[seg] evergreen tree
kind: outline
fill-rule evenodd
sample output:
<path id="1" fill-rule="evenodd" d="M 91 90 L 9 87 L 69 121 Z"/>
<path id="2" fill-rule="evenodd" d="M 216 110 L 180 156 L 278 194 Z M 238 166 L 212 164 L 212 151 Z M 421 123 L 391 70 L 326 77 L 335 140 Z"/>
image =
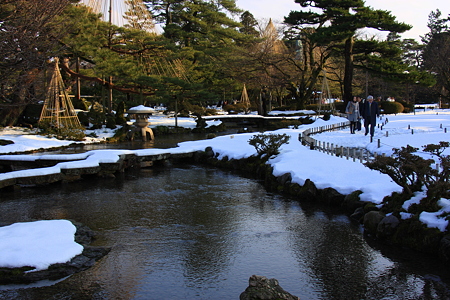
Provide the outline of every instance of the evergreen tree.
<path id="1" fill-rule="evenodd" d="M 229 17 L 238 14 L 242 11 L 236 7 L 235 0 L 222 0 L 218 1 L 206 0 L 184 1 L 158 0 L 152 0 L 147 2 L 154 18 L 161 24 L 164 30 L 164 35 L 179 50 L 178 55 L 190 63 L 189 68 L 191 82 L 202 83 L 203 94 L 212 102 L 214 98 L 218 101 L 229 91 L 234 91 L 236 84 L 230 75 L 230 58 L 235 55 L 239 47 L 245 47 L 253 40 L 254 36 L 241 32 L 242 24 Z"/>
<path id="2" fill-rule="evenodd" d="M 146 2 L 150 5 L 150 9 L 155 19 L 163 25 L 164 35 L 178 45 L 186 47 L 195 47 L 201 45 L 215 46 L 224 40 L 235 39 L 240 39 L 237 30 L 241 25 L 226 14 L 236 14 L 242 11 L 236 5 L 235 0 L 221 0 L 217 1 L 205 0 L 184 1 L 162 0 L 151 0 Z"/>
<path id="3" fill-rule="evenodd" d="M 71 29 L 68 35 L 61 40 L 67 48 L 66 56 L 70 61 L 65 60 L 64 69 L 73 76 L 81 78 L 124 93 L 145 96 L 154 94 L 154 88 L 148 85 L 144 85 L 145 81 L 140 80 L 142 76 L 157 75 L 176 76 L 174 69 L 179 66 L 174 67 L 171 63 L 171 52 L 164 38 L 150 31 L 152 27 L 136 28 L 132 25 L 123 28 L 101 21 L 98 15 L 90 13 L 84 6 L 72 6 L 67 9 L 64 15 L 60 17 L 61 23 Z M 84 67 L 77 72 L 73 71 L 74 56 L 81 58 Z M 133 23 L 139 23 L 136 18 Z M 113 78 L 112 82 L 107 78 Z"/>
<path id="4" fill-rule="evenodd" d="M 258 23 L 254 17 L 249 11 L 245 11 L 245 12 L 241 14 L 240 21 L 243 27 L 239 29 L 240 32 L 249 35 L 256 37 L 259 37 L 259 31 L 256 29 L 258 25 Z"/>
<path id="5" fill-rule="evenodd" d="M 450 27 L 449 29 L 450 15 L 446 18 L 441 17 L 441 13 L 438 9 L 435 11 L 430 13 L 428 26 L 430 31 L 421 39 L 425 43 L 422 55 L 423 63 L 423 69 L 428 71 L 435 75 L 437 83 L 432 90 L 432 96 L 434 101 L 445 100 L 448 102 L 450 101 L 450 63 L 449 59 L 450 55 Z"/>
<path id="6" fill-rule="evenodd" d="M 354 63 L 355 45 L 355 37 L 357 30 L 365 28 L 373 28 L 379 30 L 396 32 L 400 33 L 410 29 L 412 27 L 406 24 L 397 22 L 390 12 L 382 10 L 378 10 L 365 6 L 364 0 L 351 0 L 347 1 L 329 0 L 310 1 L 300 0 L 294 1 L 304 7 L 314 8 L 314 11 L 292 11 L 285 19 L 286 23 L 296 27 L 311 26 L 315 28 L 314 33 L 311 34 L 310 39 L 314 42 L 322 45 L 339 44 L 343 45 L 343 54 L 345 62 L 344 71 L 344 99 L 349 102 L 352 97 L 352 84 Z"/>
<path id="7" fill-rule="evenodd" d="M 0 125 L 13 125 L 27 104 L 42 100 L 44 81 L 37 85 L 37 80 L 47 66 L 47 61 L 50 57 L 59 55 L 64 51 L 64 47 L 59 43 L 59 39 L 66 33 L 66 29 L 59 27 L 55 19 L 72 2 L 68 0 L 29 1 L 21 0 L 5 0 L 0 2 L 0 119 Z"/>
<path id="8" fill-rule="evenodd" d="M 443 32 L 449 31 L 449 27 L 447 23 L 448 22 L 450 21 L 450 15 L 446 18 L 442 18 L 442 13 L 439 9 L 435 9 L 437 10 L 431 12 L 428 17 L 428 21 L 427 25 L 430 31 L 424 36 L 421 37 L 422 41 L 422 43 L 427 44 L 430 42 L 433 37 Z"/>

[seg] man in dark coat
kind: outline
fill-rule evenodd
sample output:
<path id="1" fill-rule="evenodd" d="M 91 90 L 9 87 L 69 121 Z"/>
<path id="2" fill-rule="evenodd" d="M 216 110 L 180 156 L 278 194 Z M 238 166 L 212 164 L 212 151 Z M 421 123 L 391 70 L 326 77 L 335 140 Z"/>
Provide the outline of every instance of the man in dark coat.
<path id="1" fill-rule="evenodd" d="M 363 105 L 362 104 L 361 114 L 364 119 L 365 134 L 366 136 L 369 132 L 369 125 L 370 127 L 370 134 L 373 138 L 376 124 L 376 118 L 379 117 L 380 112 L 379 109 L 378 103 L 374 101 L 373 96 L 369 95 Z"/>

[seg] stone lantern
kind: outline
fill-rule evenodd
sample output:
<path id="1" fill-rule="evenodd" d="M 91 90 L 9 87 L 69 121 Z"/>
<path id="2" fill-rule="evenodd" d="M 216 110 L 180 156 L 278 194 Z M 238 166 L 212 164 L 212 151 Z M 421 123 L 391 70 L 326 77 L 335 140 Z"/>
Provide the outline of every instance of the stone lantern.
<path id="1" fill-rule="evenodd" d="M 147 141 L 147 136 L 149 136 L 149 139 L 152 140 L 154 139 L 154 135 L 152 129 L 148 127 L 151 123 L 147 119 L 156 111 L 152 109 L 152 108 L 141 105 L 138 106 L 130 108 L 127 112 L 130 117 L 135 119 L 135 122 L 133 124 L 135 127 L 132 132 L 133 133 L 137 131 L 141 131 L 143 141 Z"/>

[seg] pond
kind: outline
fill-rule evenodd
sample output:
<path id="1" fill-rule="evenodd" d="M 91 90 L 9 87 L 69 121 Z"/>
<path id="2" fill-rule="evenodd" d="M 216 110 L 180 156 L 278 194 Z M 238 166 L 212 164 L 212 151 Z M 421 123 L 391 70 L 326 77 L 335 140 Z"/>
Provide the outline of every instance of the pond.
<path id="1" fill-rule="evenodd" d="M 429 257 L 369 244 L 363 235 L 361 226 L 336 209 L 303 202 L 267 192 L 259 181 L 214 168 L 184 165 L 167 165 L 123 174 L 115 178 L 102 179 L 94 178 L 70 183 L 23 189 L 0 195 L 0 223 L 7 223 L 47 219 L 70 219 L 85 224 L 98 234 L 93 245 L 111 247 L 111 252 L 89 269 L 52 284 L 45 283 L 38 287 L 12 286 L 0 286 L 0 299 L 237 299 L 247 286 L 249 277 L 254 274 L 277 279 L 283 288 L 303 300 L 308 299 L 450 299 L 448 269 Z"/>
<path id="2" fill-rule="evenodd" d="M 31 154 L 32 155 L 55 154 L 64 154 L 85 152 L 90 150 L 113 149 L 128 149 L 133 150 L 147 148 L 152 148 L 165 149 L 177 147 L 178 143 L 188 141 L 202 140 L 207 139 L 208 133 L 182 133 L 180 134 L 172 134 L 156 136 L 154 140 L 145 141 L 145 142 L 139 140 L 133 141 L 125 141 L 118 143 L 105 143 L 83 144 L 76 144 L 56 150 L 42 151 Z M 238 131 L 231 129 L 226 131 L 214 133 L 215 136 L 234 134 Z"/>

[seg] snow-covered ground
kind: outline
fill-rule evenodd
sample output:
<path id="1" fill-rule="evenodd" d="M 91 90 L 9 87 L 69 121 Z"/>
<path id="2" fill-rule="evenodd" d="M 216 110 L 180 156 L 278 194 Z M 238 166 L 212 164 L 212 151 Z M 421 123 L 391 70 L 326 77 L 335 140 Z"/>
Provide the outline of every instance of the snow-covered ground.
<path id="1" fill-rule="evenodd" d="M 293 182 L 302 184 L 308 179 L 314 182 L 318 188 L 332 187 L 344 195 L 357 190 L 363 191 L 360 196 L 362 200 L 380 204 L 385 196 L 401 191 L 401 187 L 394 183 L 389 176 L 367 168 L 359 162 L 355 162 L 309 149 L 298 142 L 298 135 L 307 129 L 346 121 L 346 119 L 333 116 L 328 122 L 318 118 L 313 124 L 301 126 L 297 129 L 281 129 L 270 133 L 285 134 L 290 136 L 290 142 L 281 147 L 281 153 L 267 162 L 273 166 L 275 177 L 290 172 Z M 364 129 L 352 135 L 348 129 L 315 135 L 313 138 L 342 146 L 364 147 L 373 152 L 391 154 L 393 149 L 408 145 L 420 148 L 427 144 L 436 144 L 442 141 L 450 141 L 450 132 L 445 132 L 445 128 L 450 131 L 450 110 L 429 110 L 410 114 L 388 115 L 378 122 L 384 123 L 382 130 L 377 128 L 372 144 L 369 136 L 364 136 Z M 212 139 L 179 143 L 179 147 L 168 149 L 114 150 L 95 150 L 80 154 L 57 155 L 63 160 L 68 161 L 49 168 L 44 168 L 0 174 L 0 180 L 17 176 L 23 176 L 24 172 L 29 176 L 59 172 L 63 168 L 92 166 L 105 161 L 116 161 L 121 153 L 133 153 L 137 155 L 190 152 L 204 149 L 209 146 L 222 158 L 226 156 L 230 159 L 240 159 L 256 154 L 256 149 L 247 142 L 255 133 L 244 133 L 217 137 Z M 47 254 L 48 259 L 55 258 L 53 262 L 30 261 L 35 256 L 36 246 L 47 241 L 31 239 L 25 232 L 35 230 L 37 223 L 23 223 L 21 228 L 14 235 L 11 227 L 0 227 L 0 257 L 10 257 L 7 261 L 0 260 L 0 266 L 16 266 L 32 265 L 38 269 L 52 263 L 61 262 L 61 248 L 54 246 L 47 250 L 56 252 Z M 5 128 L 0 133 L 0 139 L 12 140 L 15 144 L 0 147 L 0 153 L 12 153 L 35 149 L 57 147 L 67 145 L 73 142 L 53 139 L 37 136 L 18 128 Z M 438 216 L 443 212 L 450 211 L 450 202 L 447 198 L 438 202 L 442 207 L 441 212 L 422 212 L 420 220 L 429 226 L 445 230 L 448 221 Z M 152 126 L 163 125 L 172 127 L 175 123 L 174 119 L 162 116 L 151 116 Z M 60 220 L 49 221 L 43 232 L 34 234 L 38 236 L 54 235 L 53 230 L 58 230 Z M 96 132 L 99 138 L 85 141 L 85 143 L 99 141 L 113 135 L 112 131 L 104 129 Z M 190 118 L 178 118 L 178 126 L 195 127 L 195 120 Z M 40 156 L 14 155 L 16 159 L 32 160 Z M 67 251 L 66 259 L 70 260 L 79 250 Z M 420 201 L 420 192 L 411 201 Z M 67 234 L 73 241 L 73 232 L 68 230 Z M 445 155 L 450 155 L 450 149 L 446 149 Z M 379 139 L 382 147 L 377 147 Z M 77 248 L 70 244 L 71 249 Z M 23 254 L 14 256 L 12 253 Z M 21 251 L 16 250 L 21 245 Z M 8 154 L 0 157 L 7 158 Z M 82 160 L 72 161 L 76 158 Z"/>
<path id="2" fill-rule="evenodd" d="M 392 154 L 392 149 L 408 145 L 421 149 L 423 145 L 432 144 L 436 144 L 442 141 L 450 141 L 450 110 L 421 110 L 413 114 L 384 115 L 378 120 L 378 124 L 383 125 L 382 128 L 377 128 L 372 143 L 370 143 L 370 138 L 364 135 L 364 126 L 360 131 L 353 135 L 349 134 L 349 129 L 345 130 L 330 132 L 325 132 L 314 136 L 315 140 L 323 141 L 346 147 L 356 147 L 367 148 L 370 152 L 385 153 L 387 156 Z M 378 147 L 378 140 L 380 140 L 380 147 Z M 450 155 L 450 151 L 445 154 Z"/>

